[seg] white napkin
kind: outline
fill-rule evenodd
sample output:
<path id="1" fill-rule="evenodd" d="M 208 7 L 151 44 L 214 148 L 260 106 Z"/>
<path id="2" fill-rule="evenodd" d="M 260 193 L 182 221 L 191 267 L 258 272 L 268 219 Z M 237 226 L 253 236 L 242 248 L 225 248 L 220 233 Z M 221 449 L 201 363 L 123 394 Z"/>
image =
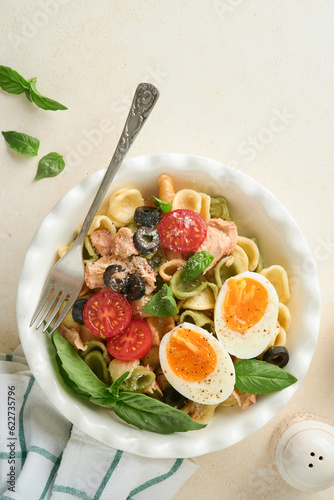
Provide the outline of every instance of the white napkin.
<path id="1" fill-rule="evenodd" d="M 20 345 L 13 355 L 0 354 L 0 500 L 41 500 L 45 499 L 62 500 L 79 498 L 86 500 L 143 500 L 149 498 L 163 500 L 170 500 L 198 467 L 192 460 L 176 459 L 152 459 L 140 457 L 108 447 L 84 434 L 63 417 L 48 401 L 36 382 L 29 369 Z"/>

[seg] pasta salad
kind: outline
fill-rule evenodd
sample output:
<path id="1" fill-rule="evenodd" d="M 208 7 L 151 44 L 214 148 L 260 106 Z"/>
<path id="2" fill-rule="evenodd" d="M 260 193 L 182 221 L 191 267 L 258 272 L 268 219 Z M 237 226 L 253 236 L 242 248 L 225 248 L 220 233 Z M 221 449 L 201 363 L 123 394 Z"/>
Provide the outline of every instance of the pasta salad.
<path id="1" fill-rule="evenodd" d="M 218 407 L 237 406 L 244 410 L 255 404 L 259 394 L 281 390 L 297 381 L 294 377 L 282 369 L 290 359 L 285 340 L 292 321 L 287 303 L 290 299 L 289 283 L 286 270 L 279 265 L 265 266 L 257 240 L 239 234 L 237 224 L 232 219 L 224 196 L 213 196 L 190 189 L 177 189 L 173 177 L 163 173 L 158 180 L 157 192 L 148 199 L 144 199 L 139 189 L 121 188 L 112 193 L 105 210 L 95 217 L 86 238 L 84 251 L 85 283 L 76 302 L 54 335 L 60 373 L 73 391 L 96 404 L 113 409 L 120 418 L 142 429 L 164 433 L 199 429 L 208 424 Z M 70 244 L 57 250 L 60 258 L 70 248 Z"/>

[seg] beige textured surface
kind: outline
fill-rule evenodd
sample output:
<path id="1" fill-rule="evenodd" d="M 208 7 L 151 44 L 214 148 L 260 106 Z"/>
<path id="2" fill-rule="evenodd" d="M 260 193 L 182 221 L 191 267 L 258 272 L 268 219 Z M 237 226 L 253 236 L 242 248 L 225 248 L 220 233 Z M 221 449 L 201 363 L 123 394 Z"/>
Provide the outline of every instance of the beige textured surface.
<path id="1" fill-rule="evenodd" d="M 232 448 L 197 458 L 200 468 L 176 496 L 174 500 L 258 499 L 333 499 L 334 488 L 318 494 L 305 494 L 292 489 L 281 480 L 269 459 L 270 437 L 281 419 L 297 411 L 310 411 L 332 420 L 334 411 L 334 346 L 333 293 L 334 269 L 333 124 L 334 39 L 333 35 L 334 5 L 330 0 L 263 1 L 259 0 L 133 1 L 126 0 L 96 1 L 42 0 L 38 2 L 0 0 L 1 64 L 9 65 L 28 78 L 37 76 L 41 91 L 67 105 L 68 111 L 52 113 L 37 109 L 22 96 L 15 96 L 0 92 L 0 129 L 23 131 L 41 139 L 40 157 L 53 150 L 63 154 L 68 165 L 60 177 L 33 182 L 38 160 L 24 158 L 9 150 L 4 141 L 0 140 L 0 181 L 1 185 L 0 234 L 1 249 L 0 274 L 1 331 L 0 352 L 11 352 L 18 342 L 15 313 L 15 297 L 21 263 L 35 230 L 51 208 L 66 191 L 86 176 L 107 164 L 120 133 L 133 91 L 139 81 L 152 81 L 162 91 L 159 104 L 129 155 L 168 152 L 191 153 L 210 157 L 233 165 L 259 181 L 278 197 L 297 220 L 316 259 L 322 291 L 322 321 L 318 345 L 308 374 L 292 401 L 265 427 Z"/>

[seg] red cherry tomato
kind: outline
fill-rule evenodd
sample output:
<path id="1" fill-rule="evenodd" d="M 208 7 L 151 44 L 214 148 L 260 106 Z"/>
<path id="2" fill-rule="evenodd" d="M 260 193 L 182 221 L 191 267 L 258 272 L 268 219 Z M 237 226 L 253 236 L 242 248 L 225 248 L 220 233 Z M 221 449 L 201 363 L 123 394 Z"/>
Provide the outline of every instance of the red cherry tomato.
<path id="1" fill-rule="evenodd" d="M 110 354 L 117 359 L 130 361 L 141 358 L 143 356 L 148 352 L 152 345 L 152 333 L 148 324 L 143 320 L 134 319 L 129 324 L 121 333 L 107 340 L 107 348 Z"/>
<path id="2" fill-rule="evenodd" d="M 119 293 L 112 290 L 105 290 L 94 295 L 88 300 L 83 309 L 83 318 L 84 324 L 94 335 L 107 338 L 118 334 L 130 323 L 132 312 L 131 307 L 127 300 Z"/>
<path id="3" fill-rule="evenodd" d="M 207 227 L 205 221 L 200 215 L 193 211 L 189 210 L 178 209 L 170 212 L 165 215 L 161 221 L 159 228 L 160 239 L 167 248 L 175 252 L 182 252 L 182 253 L 194 251 L 203 243 L 207 233 Z"/>

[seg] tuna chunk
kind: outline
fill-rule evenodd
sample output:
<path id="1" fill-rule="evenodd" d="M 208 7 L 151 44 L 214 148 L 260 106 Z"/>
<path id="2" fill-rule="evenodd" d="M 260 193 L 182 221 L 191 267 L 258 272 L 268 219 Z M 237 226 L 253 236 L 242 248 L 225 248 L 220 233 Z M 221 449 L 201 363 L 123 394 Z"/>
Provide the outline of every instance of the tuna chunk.
<path id="1" fill-rule="evenodd" d="M 139 253 L 135 246 L 133 242 L 133 233 L 129 228 L 123 227 L 112 237 L 111 248 L 110 253 L 114 255 L 122 258 L 126 258 L 134 255 L 138 255 Z"/>
<path id="2" fill-rule="evenodd" d="M 245 392 L 242 392 L 235 388 L 232 393 L 232 397 L 233 395 L 237 401 L 237 402 L 241 409 L 247 409 L 251 406 L 256 403 L 257 398 L 257 394 L 249 394 Z"/>
<path id="3" fill-rule="evenodd" d="M 95 230 L 90 236 L 91 242 L 94 247 L 98 253 L 102 256 L 109 255 L 111 252 L 111 248 L 113 236 L 108 230 Z"/>
<path id="4" fill-rule="evenodd" d="M 205 272 L 214 267 L 219 260 L 225 256 L 229 255 L 234 249 L 237 244 L 238 235 L 236 225 L 232 222 L 231 222 L 219 218 L 215 219 L 211 219 L 208 223 L 207 228 L 207 234 L 204 241 L 197 251 L 201 251 L 206 250 L 214 256 L 214 260 L 206 270 Z"/>
<path id="5" fill-rule="evenodd" d="M 61 324 L 58 330 L 61 336 L 71 345 L 77 350 L 80 349 L 80 350 L 84 350 L 88 347 L 84 345 L 79 332 L 73 328 L 67 328 L 65 325 Z"/>
<path id="6" fill-rule="evenodd" d="M 121 276 L 126 276 L 130 274 L 135 274 L 141 277 L 145 282 L 145 293 L 149 294 L 154 290 L 155 286 L 156 274 L 145 258 L 135 256 L 131 258 L 123 258 L 111 255 L 112 256 L 104 256 L 94 262 L 86 264 L 85 273 L 85 282 L 90 289 L 100 288 L 104 288 L 103 275 L 107 267 L 111 265 L 120 265 L 124 272 Z"/>

